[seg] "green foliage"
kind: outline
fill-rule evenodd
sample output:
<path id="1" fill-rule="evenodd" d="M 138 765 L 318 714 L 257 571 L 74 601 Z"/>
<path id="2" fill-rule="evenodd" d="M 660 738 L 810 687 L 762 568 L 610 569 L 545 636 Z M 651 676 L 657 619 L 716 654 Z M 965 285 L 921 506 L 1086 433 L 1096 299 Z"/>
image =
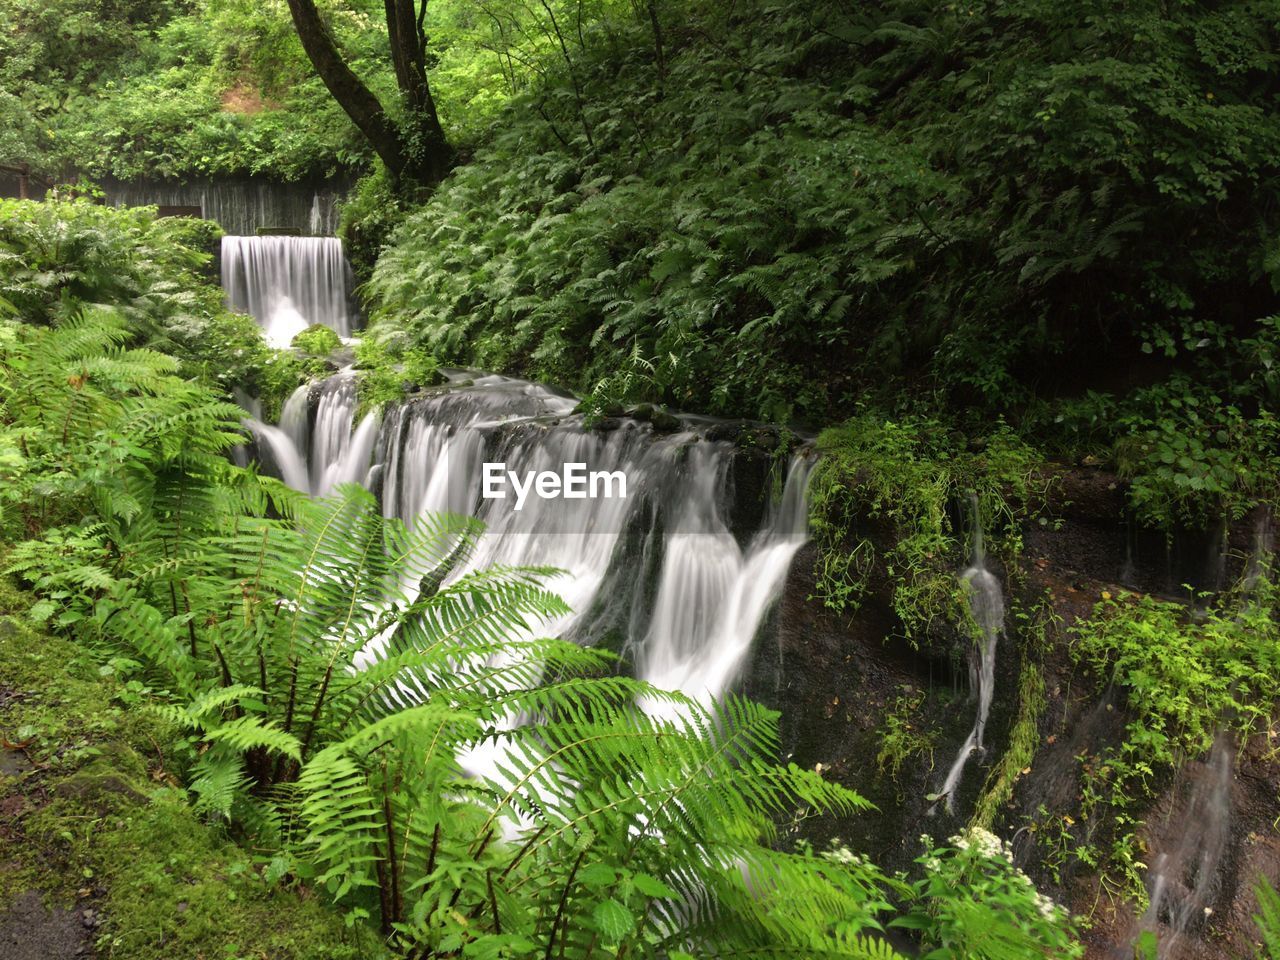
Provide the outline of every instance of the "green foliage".
<path id="1" fill-rule="evenodd" d="M 902 695 L 898 696 L 889 707 L 882 728 L 876 732 L 881 745 L 875 761 L 882 775 L 886 774 L 896 781 L 903 764 L 914 757 L 928 755 L 930 770 L 933 765 L 933 751 L 939 731 L 929 727 L 919 713 L 925 699 L 923 691 L 904 686 Z"/>
<path id="2" fill-rule="evenodd" d="M 393 230 L 404 218 L 407 202 L 402 193 L 409 187 L 404 185 L 396 186 L 382 165 L 378 165 L 373 173 L 359 180 L 352 191 L 341 205 L 338 233 L 343 242 L 344 252 L 351 263 L 355 277 L 362 282 L 369 278 L 385 243 Z"/>
<path id="3" fill-rule="evenodd" d="M 341 347 L 341 338 L 330 328 L 321 324 L 314 324 L 296 335 L 291 342 L 291 348 L 314 357 L 324 357 Z"/>
<path id="4" fill-rule="evenodd" d="M 380 318 L 402 326 L 445 359 L 493 368 L 516 368 L 585 390 L 617 370 L 634 350 L 655 366 L 649 400 L 784 420 L 792 409 L 822 410 L 829 397 L 826 385 L 806 378 L 806 365 L 843 342 L 854 299 L 843 272 L 870 279 L 892 274 L 904 265 L 898 249 L 913 239 L 893 218 L 933 199 L 942 188 L 921 170 L 919 157 L 834 114 L 840 95 L 816 83 L 782 86 L 753 82 L 740 94 L 723 76 L 741 69 L 727 55 L 704 50 L 671 67 L 670 98 L 656 97 L 652 71 L 641 56 L 643 27 L 635 25 L 620 63 L 611 45 L 590 51 L 594 100 L 583 103 L 581 117 L 557 111 L 550 125 L 532 118 L 562 91 L 532 93 L 511 110 L 531 119 L 504 127 L 481 154 L 399 227 L 368 288 Z M 846 190 L 850 164 L 860 166 L 860 190 Z M 691 127 L 701 135 L 683 144 L 674 135 Z M 615 82 L 630 90 L 625 100 L 611 97 Z M 781 181 L 765 176 L 770 169 L 786 171 Z"/>
<path id="5" fill-rule="evenodd" d="M 920 931 L 927 952 L 922 955 L 937 960 L 1018 960 L 1025 958 L 1079 958 L 1085 950 L 1076 938 L 1074 923 L 1065 910 L 1037 891 L 1033 882 L 1014 866 L 1010 847 L 985 829 L 970 828 L 941 847 L 935 847 L 928 836 L 921 838 L 928 852 L 916 861 L 924 867 L 924 877 L 912 884 L 915 908 L 891 925 Z"/>
<path id="6" fill-rule="evenodd" d="M 1274 1 L 1208 10 L 1143 2 L 1122 10 L 1030 0 L 951 6 L 894 0 L 868 5 L 652 4 L 667 41 L 660 51 L 648 16 L 607 19 L 561 73 L 548 73 L 504 109 L 486 146 L 398 229 L 369 288 L 378 322 L 404 329 L 447 361 L 529 373 L 587 392 L 636 353 L 654 366 L 646 399 L 736 415 L 829 419 L 866 391 L 925 381 L 956 402 L 1004 409 L 1041 391 L 1120 390 L 1143 349 L 1162 374 L 1201 360 L 1221 366 L 1264 328 L 1275 276 L 1276 205 L 1257 199 L 1275 189 L 1280 126 L 1267 94 L 1276 48 Z"/>
<path id="7" fill-rule="evenodd" d="M 1251 416 L 1222 396 L 1180 377 L 1167 384 L 1139 392 L 1129 399 L 1130 412 L 1119 420 L 1123 438 L 1117 446 L 1116 458 L 1122 473 L 1130 479 L 1129 499 L 1140 521 L 1169 529 L 1176 523 L 1204 527 L 1221 518 L 1238 519 L 1260 502 L 1274 502 L 1280 494 L 1280 425 L 1266 408 L 1256 408 Z"/>
<path id="8" fill-rule="evenodd" d="M 1280 955 L 1280 896 L 1268 880 L 1264 876 L 1255 888 L 1259 912 L 1253 918 L 1257 926 L 1261 942 L 1257 956 L 1258 960 L 1276 960 Z"/>
<path id="9" fill-rule="evenodd" d="M 1271 706 L 1280 694 L 1280 631 L 1273 620 L 1275 588 L 1261 580 L 1256 592 L 1246 600 L 1209 609 L 1202 622 L 1188 621 L 1182 605 L 1143 596 L 1123 595 L 1098 603 L 1093 619 L 1077 626 L 1073 655 L 1105 677 L 1110 676 L 1122 686 L 1134 717 L 1128 729 L 1127 753 L 1146 759 L 1145 771 L 1209 749 L 1218 726 L 1225 723 L 1244 735 L 1270 720 Z"/>
<path id="10" fill-rule="evenodd" d="M 0 18 L 9 28 L 0 34 L 0 89 L 17 92 L 0 96 L 0 116 L 22 118 L 0 142 L 0 162 L 28 162 L 47 175 L 138 177 L 260 173 L 291 180 L 363 162 L 368 152 L 351 124 L 310 71 L 283 5 L 235 2 L 186 4 L 160 0 L 94 0 L 90 2 L 2 0 Z M 359 14 L 347 10 L 335 18 L 341 38 L 367 53 L 377 39 Z"/>
<path id="11" fill-rule="evenodd" d="M 0 162 L 29 162 L 48 175 L 136 178 L 257 174 L 290 181 L 368 166 L 372 151 L 311 69 L 284 3 L 243 0 L 185 3 L 172 0 L 0 1 L 0 75 Z M 450 137 L 464 144 L 481 132 L 512 94 L 544 76 L 572 67 L 568 44 L 577 49 L 583 36 L 629 9 L 617 0 L 477 5 L 467 0 L 432 0 L 423 25 L 430 39 L 432 90 Z M 322 6 L 329 27 L 353 69 L 401 118 L 381 7 L 335 3 Z"/>
<path id="12" fill-rule="evenodd" d="M 272 420 L 282 401 L 300 382 L 304 372 L 293 355 L 268 348 L 254 319 L 226 311 L 222 292 L 206 273 L 219 232 L 217 226 L 202 220 L 156 217 L 153 208 L 108 208 L 82 200 L 33 202 L 0 201 L 0 294 L 28 324 L 58 324 L 76 315 L 86 303 L 109 305 L 127 325 L 129 342 L 181 357 L 180 372 L 228 395 L 237 387 L 262 398 L 264 415 Z"/>
<path id="13" fill-rule="evenodd" d="M 1129 714 L 1122 743 L 1082 757 L 1084 768 L 1081 820 L 1105 822 L 1112 839 L 1110 848 L 1063 850 L 1062 854 L 1095 860 L 1119 876 L 1138 897 L 1142 898 L 1141 867 L 1136 834 L 1145 805 L 1154 797 L 1163 777 L 1187 759 L 1207 752 L 1219 730 L 1232 731 L 1242 740 L 1271 721 L 1280 698 L 1280 634 L 1275 617 L 1276 588 L 1263 577 L 1246 597 L 1228 597 L 1192 620 L 1180 604 L 1128 595 L 1101 600 L 1092 619 L 1078 624 L 1072 653 L 1078 662 L 1088 664 L 1099 677 L 1113 680 L 1125 693 Z"/>
<path id="14" fill-rule="evenodd" d="M 865 410 L 841 425 L 824 431 L 818 442 L 823 453 L 810 484 L 810 522 L 818 548 L 818 595 L 833 610 L 857 609 L 878 563 L 893 586 L 895 611 L 908 637 L 915 638 L 937 623 L 965 623 L 967 601 L 954 572 L 963 560 L 963 530 L 954 529 L 950 509 L 972 493 L 992 549 L 1009 562 L 1021 551 L 1020 521 L 1037 510 L 1043 493 L 1038 453 L 1002 424 L 984 439 L 968 444 L 936 419 L 913 416 L 894 421 Z M 875 542 L 891 543 L 879 557 Z"/>
<path id="15" fill-rule="evenodd" d="M 388 343 L 372 336 L 366 336 L 356 345 L 356 366 L 359 372 L 358 387 L 362 412 L 383 405 L 403 400 L 407 391 L 413 388 L 433 385 L 443 382 L 436 359 L 424 350 L 394 342 Z"/>

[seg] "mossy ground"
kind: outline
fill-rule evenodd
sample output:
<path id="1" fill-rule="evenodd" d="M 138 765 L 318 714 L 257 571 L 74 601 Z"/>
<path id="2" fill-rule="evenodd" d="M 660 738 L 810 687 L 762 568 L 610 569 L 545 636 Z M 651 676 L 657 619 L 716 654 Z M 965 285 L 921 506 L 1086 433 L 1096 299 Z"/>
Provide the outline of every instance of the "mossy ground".
<path id="1" fill-rule="evenodd" d="M 74 908 L 54 915 L 88 928 L 98 956 L 134 960 L 250 960 L 336 960 L 377 957 L 376 945 L 360 942 L 323 900 L 304 889 L 268 885 L 256 858 L 196 816 L 164 763 L 171 732 L 143 705 L 122 697 L 123 687 L 81 648 L 38 631 L 22 619 L 29 602 L 5 583 L 0 583 L 0 735 L 5 740 L 0 776 L 0 927 L 14 904 L 38 891 L 48 908 Z M 37 952 L 30 955 L 60 960 L 61 955 Z"/>

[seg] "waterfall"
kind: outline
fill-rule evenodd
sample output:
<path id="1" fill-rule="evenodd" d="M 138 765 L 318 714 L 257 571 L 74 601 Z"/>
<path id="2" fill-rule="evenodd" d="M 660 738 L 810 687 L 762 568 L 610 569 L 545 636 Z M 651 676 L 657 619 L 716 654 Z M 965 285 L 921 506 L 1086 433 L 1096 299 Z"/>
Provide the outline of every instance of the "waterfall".
<path id="1" fill-rule="evenodd" d="M 223 236 L 221 248 L 222 283 L 230 306 L 255 316 L 272 346 L 287 347 L 297 334 L 312 324 L 324 324 L 345 338 L 353 329 L 352 288 L 351 272 L 339 240 L 335 237 L 235 236 Z"/>
<path id="2" fill-rule="evenodd" d="M 369 487 L 381 418 L 376 412 L 368 413 L 356 426 L 355 419 L 358 402 L 355 375 L 349 370 L 330 378 L 317 387 L 303 386 L 293 393 L 284 405 L 279 426 L 266 425 L 251 415 L 244 420 L 258 442 L 259 458 L 267 469 L 296 490 L 323 497 L 341 483 L 356 483 Z M 313 389 L 318 393 L 313 424 L 308 411 Z"/>
<path id="3" fill-rule="evenodd" d="M 791 559 L 804 541 L 809 456 L 797 454 L 787 466 L 780 499 L 768 509 L 759 530 L 740 543 L 729 529 L 731 443 L 709 440 L 691 420 L 676 434 L 656 435 L 649 424 L 630 420 L 611 431 L 587 430 L 573 413 L 575 399 L 524 381 L 489 375 L 464 383 L 459 373 L 451 387 L 392 408 L 381 421 L 372 414 L 356 425 L 355 377 L 346 372 L 290 397 L 278 427 L 256 427 L 277 465 L 295 463 L 275 449 L 285 443 L 306 469 L 281 471 L 287 483 L 320 495 L 344 481 L 378 488 L 383 514 L 411 524 L 423 514 L 445 511 L 475 515 L 487 526 L 472 556 L 449 573 L 449 581 L 489 566 L 546 565 L 566 571 L 552 586 L 573 611 L 541 631 L 589 643 L 617 635 L 643 680 L 705 700 L 726 692 L 739 677 L 757 631 L 782 590 Z M 482 499 L 482 464 L 499 460 L 518 475 L 556 470 L 568 462 L 627 476 L 627 496 L 569 500 L 530 498 L 517 510 L 512 499 Z M 413 583 L 428 571 L 405 571 L 406 582 Z"/>
<path id="4" fill-rule="evenodd" d="M 1260 507 L 1255 512 L 1252 536 L 1252 548 L 1246 563 L 1243 578 L 1242 587 L 1245 594 L 1256 593 L 1261 579 L 1269 574 L 1272 555 L 1274 551 L 1272 510 L 1268 507 Z"/>
<path id="5" fill-rule="evenodd" d="M 978 630 L 976 649 L 971 651 L 969 664 L 971 687 L 976 690 L 978 706 L 974 724 L 953 762 L 937 798 L 944 801 L 947 812 L 954 813 L 954 798 L 967 762 L 973 753 L 985 751 L 983 739 L 993 697 L 996 648 L 999 635 L 1003 628 L 1004 614 L 1003 592 L 1000 582 L 986 567 L 984 540 L 976 495 L 971 495 L 970 504 L 973 527 L 973 544 L 971 562 L 959 577 L 967 589 L 970 612 Z"/>
<path id="6" fill-rule="evenodd" d="M 1171 957 L 1183 936 L 1197 925 L 1204 922 L 1220 889 L 1223 865 L 1231 839 L 1231 791 L 1234 772 L 1234 751 L 1230 734 L 1219 733 L 1206 760 L 1190 770 L 1191 784 L 1189 798 L 1184 809 L 1179 812 L 1178 821 L 1195 828 L 1175 830 L 1176 840 L 1165 850 L 1156 853 L 1148 876 L 1149 906 L 1141 921 L 1141 929 L 1154 932 L 1164 928 L 1167 934 L 1159 939 L 1158 958 Z"/>
<path id="7" fill-rule="evenodd" d="M 781 592 L 793 556 L 804 542 L 807 513 L 806 489 L 810 462 L 801 456 L 791 462 L 781 502 L 772 506 L 765 523 L 742 551 L 723 522 L 708 481 L 717 474 L 713 464 L 701 465 L 698 484 L 682 508 L 688 515 L 666 542 L 666 559 L 650 625 L 638 652 L 641 676 L 661 689 L 678 689 L 692 696 L 709 698 L 725 690 L 737 676 L 759 624 Z M 713 455 L 704 449 L 700 454 L 709 460 Z"/>

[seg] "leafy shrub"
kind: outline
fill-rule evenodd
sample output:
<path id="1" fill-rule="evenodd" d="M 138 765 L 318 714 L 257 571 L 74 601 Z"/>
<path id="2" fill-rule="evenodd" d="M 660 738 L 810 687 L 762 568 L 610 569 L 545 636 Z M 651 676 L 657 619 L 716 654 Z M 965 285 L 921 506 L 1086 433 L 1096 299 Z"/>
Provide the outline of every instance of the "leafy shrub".
<path id="1" fill-rule="evenodd" d="M 1121 436 L 1116 455 L 1121 472 L 1130 479 L 1129 499 L 1140 522 L 1168 529 L 1176 523 L 1204 527 L 1220 519 L 1238 519 L 1259 502 L 1272 502 L 1280 495 L 1280 457 L 1276 453 L 1280 439 L 1280 426 L 1267 408 L 1258 409 L 1250 416 L 1227 399 L 1179 377 L 1165 386 L 1143 390 L 1128 400 L 1132 412 L 1120 419 Z"/>
<path id="2" fill-rule="evenodd" d="M 951 838 L 947 846 L 935 847 L 929 836 L 921 837 L 928 852 L 916 861 L 924 867 L 925 876 L 913 884 L 916 905 L 914 910 L 892 924 L 920 931 L 930 957 L 981 960 L 1018 957 L 1070 958 L 1083 956 L 1084 948 L 1076 939 L 1074 923 L 1066 911 L 1038 891 L 1032 881 L 1014 866 L 1010 846 L 983 828 L 971 828 Z"/>
<path id="3" fill-rule="evenodd" d="M 322 324 L 313 324 L 296 335 L 291 342 L 291 348 L 312 356 L 321 357 L 326 356 L 341 347 L 341 338 L 330 328 Z"/>
<path id="4" fill-rule="evenodd" d="M 405 345 L 401 342 L 387 342 L 374 337 L 363 337 L 356 347 L 356 367 L 359 372 L 358 387 L 362 410 L 401 401 L 408 389 L 436 384 L 443 380 L 436 359 L 424 350 Z"/>
<path id="5" fill-rule="evenodd" d="M 1124 692 L 1129 714 L 1122 743 L 1084 758 L 1081 820 L 1104 823 L 1113 842 L 1100 851 L 1083 844 L 1068 853 L 1090 862 L 1099 857 L 1103 865 L 1118 874 L 1140 900 L 1144 895 L 1136 833 L 1144 807 L 1155 795 L 1163 777 L 1186 760 L 1208 751 L 1218 730 L 1233 730 L 1242 740 L 1271 722 L 1280 699 L 1280 632 L 1275 617 L 1276 588 L 1263 577 L 1244 598 L 1226 598 L 1193 620 L 1182 605 L 1145 596 L 1105 597 L 1095 609 L 1093 618 L 1077 625 L 1072 655 L 1105 679 L 1113 680 Z"/>
<path id="6" fill-rule="evenodd" d="M 266 417 L 273 418 L 283 399 L 298 385 L 304 373 L 294 356 L 268 348 L 254 319 L 228 312 L 223 303 L 223 293 L 205 273 L 219 229 L 207 221 L 157 217 L 153 208 L 108 208 L 83 200 L 35 202 L 0 201 L 0 293 L 29 324 L 58 324 L 76 315 L 85 303 L 111 305 L 127 322 L 132 345 L 145 345 L 181 358 L 181 371 L 229 396 L 236 387 L 261 398 Z"/>
<path id="7" fill-rule="evenodd" d="M 1033 392 L 1112 390 L 1147 348 L 1161 374 L 1185 364 L 1189 347 L 1222 364 L 1233 343 L 1255 339 L 1271 306 L 1276 205 L 1257 198 L 1274 190 L 1280 126 L 1263 93 L 1274 61 L 1274 1 L 1213 11 L 1143 2 L 1123 10 L 1030 0 L 946 7 L 895 0 L 854 9 L 832 4 L 655 5 L 660 15 L 680 25 L 659 57 L 643 22 L 621 23 L 505 108 L 488 143 L 398 228 L 368 288 L 378 323 L 403 328 L 443 360 L 541 376 L 586 393 L 637 354 L 653 369 L 647 400 L 735 415 L 830 420 L 864 393 L 922 384 L 949 400 L 993 410 L 1030 403 Z"/>
<path id="8" fill-rule="evenodd" d="M 964 529 L 953 529 L 952 509 L 972 494 L 992 548 L 1011 561 L 1021 549 L 1020 526 L 1023 515 L 1037 511 L 1045 483 L 1038 477 L 1039 454 L 1004 425 L 973 445 L 950 433 L 940 420 L 917 416 L 888 421 L 867 410 L 820 435 L 818 443 L 823 453 L 810 484 L 810 519 L 818 548 L 818 594 L 827 606 L 838 611 L 858 607 L 878 562 L 893 585 L 895 611 L 908 637 L 916 637 L 936 622 L 964 623 L 968 603 L 954 572 L 965 556 Z M 879 552 L 867 523 L 882 525 L 891 545 Z"/>

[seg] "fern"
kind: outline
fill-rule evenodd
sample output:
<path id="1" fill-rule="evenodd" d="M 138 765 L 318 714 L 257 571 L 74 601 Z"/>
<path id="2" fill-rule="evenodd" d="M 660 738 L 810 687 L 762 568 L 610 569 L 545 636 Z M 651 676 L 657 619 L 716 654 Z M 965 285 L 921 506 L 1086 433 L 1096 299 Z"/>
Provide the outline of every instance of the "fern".
<path id="1" fill-rule="evenodd" d="M 1257 957 L 1261 960 L 1277 960 L 1280 956 L 1280 896 L 1267 878 L 1263 877 L 1254 889 L 1259 911 L 1253 918 L 1258 930 L 1261 942 Z"/>

